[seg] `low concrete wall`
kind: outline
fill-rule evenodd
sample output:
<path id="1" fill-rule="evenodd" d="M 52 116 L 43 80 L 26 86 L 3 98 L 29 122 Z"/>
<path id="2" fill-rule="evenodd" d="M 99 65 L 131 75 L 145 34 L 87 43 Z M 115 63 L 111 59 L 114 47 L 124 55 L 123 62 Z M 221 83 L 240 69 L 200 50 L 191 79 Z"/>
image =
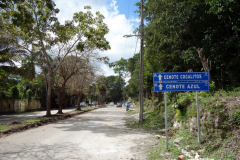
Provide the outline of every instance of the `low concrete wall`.
<path id="1" fill-rule="evenodd" d="M 0 113 L 5 112 L 14 112 L 14 100 L 4 100 L 0 99 Z"/>
<path id="2" fill-rule="evenodd" d="M 39 100 L 34 99 L 28 100 L 5 100 L 1 99 L 0 102 L 0 113 L 13 112 L 27 111 L 28 110 L 39 109 L 41 108 L 41 104 Z"/>

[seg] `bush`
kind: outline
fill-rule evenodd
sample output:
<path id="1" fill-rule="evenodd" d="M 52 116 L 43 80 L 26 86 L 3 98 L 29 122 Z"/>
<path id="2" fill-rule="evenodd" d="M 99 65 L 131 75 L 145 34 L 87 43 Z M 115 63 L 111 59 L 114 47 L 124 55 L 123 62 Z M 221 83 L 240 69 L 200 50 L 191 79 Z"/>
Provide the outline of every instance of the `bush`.
<path id="1" fill-rule="evenodd" d="M 32 95 L 32 90 L 30 89 L 29 88 L 26 92 L 26 94 L 27 98 L 31 99 Z"/>
<path id="2" fill-rule="evenodd" d="M 6 93 L 4 91 L 0 91 L 0 98 L 5 99 L 6 97 Z"/>
<path id="3" fill-rule="evenodd" d="M 18 86 L 15 86 L 11 87 L 7 93 L 7 97 L 9 98 L 18 99 L 19 97 L 19 91 L 17 87 Z"/>
<path id="4" fill-rule="evenodd" d="M 231 116 L 231 120 L 232 124 L 239 125 L 240 125 L 240 110 L 238 110 Z"/>

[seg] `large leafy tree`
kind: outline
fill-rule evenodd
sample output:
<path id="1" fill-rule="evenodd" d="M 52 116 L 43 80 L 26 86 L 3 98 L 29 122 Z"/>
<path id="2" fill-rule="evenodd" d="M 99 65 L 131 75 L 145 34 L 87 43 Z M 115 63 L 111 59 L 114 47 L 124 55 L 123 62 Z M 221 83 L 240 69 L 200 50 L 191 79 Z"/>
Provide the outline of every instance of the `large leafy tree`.
<path id="1" fill-rule="evenodd" d="M 224 88 L 224 85 L 232 86 L 239 86 L 239 80 L 240 80 L 238 63 L 239 59 L 239 14 L 238 9 L 240 2 L 236 0 L 197 0 L 193 1 L 187 0 L 171 0 L 173 1 L 163 0 L 159 1 L 153 0 L 146 0 L 144 4 L 144 17 L 146 24 L 144 28 L 144 44 L 144 92 L 146 93 L 152 90 L 152 72 L 185 72 L 190 69 L 194 71 L 209 71 L 212 79 L 219 88 Z M 130 97 L 135 97 L 138 93 L 138 87 L 139 63 L 138 59 L 133 63 L 128 63 L 135 59 L 133 58 L 128 59 L 127 67 L 131 64 L 131 78 L 128 85 L 126 87 L 126 91 Z"/>
<path id="2" fill-rule="evenodd" d="M 119 76 L 109 76 L 107 77 L 106 78 L 106 86 L 107 94 L 106 96 L 108 101 L 110 101 L 117 102 L 122 100 L 123 98 L 123 88 L 125 84 L 125 82 L 123 78 Z"/>
<path id="3" fill-rule="evenodd" d="M 188 0 L 177 0 L 169 1 L 165 0 L 161 1 L 147 0 L 145 4 L 145 18 L 148 23 L 145 28 L 145 59 L 147 63 L 146 66 L 150 72 L 175 72 L 180 71 L 184 72 L 191 68 L 194 71 L 210 71 L 211 79 L 219 84 L 220 82 L 228 84 L 236 85 L 239 78 L 239 76 L 232 76 L 238 72 L 237 61 L 239 61 L 238 47 L 239 41 L 239 22 L 237 9 L 239 5 L 238 0 L 218 0 L 214 1 L 208 0 L 205 1 L 201 0 L 192 1 Z M 148 72 L 145 72 L 145 77 L 147 76 Z M 228 79 L 225 77 L 233 77 Z"/>
<path id="4" fill-rule="evenodd" d="M 18 46 L 32 52 L 38 53 L 38 59 L 41 65 L 42 70 L 46 70 L 45 74 L 47 81 L 47 111 L 46 115 L 49 116 L 51 115 L 50 108 L 50 104 L 52 87 L 56 73 L 59 67 L 67 56 L 80 53 L 88 49 L 95 49 L 106 50 L 110 48 L 108 41 L 104 37 L 105 34 L 108 33 L 108 28 L 103 21 L 104 17 L 98 11 L 95 16 L 89 11 L 85 13 L 81 11 L 77 13 L 75 13 L 72 20 L 65 21 L 63 25 L 59 23 L 54 15 L 60 11 L 55 8 L 55 4 L 50 0 L 40 0 L 38 1 L 26 0 L 21 3 L 17 3 L 16 8 L 14 5 L 8 13 L 14 17 L 19 17 L 10 19 L 13 25 L 19 26 L 20 37 L 22 41 L 21 45 Z M 62 58 L 57 64 L 52 61 L 52 59 L 60 57 Z M 92 9 L 88 5 L 85 9 Z M 7 11 L 4 15 L 7 16 Z M 20 15 L 26 15 L 23 17 Z"/>

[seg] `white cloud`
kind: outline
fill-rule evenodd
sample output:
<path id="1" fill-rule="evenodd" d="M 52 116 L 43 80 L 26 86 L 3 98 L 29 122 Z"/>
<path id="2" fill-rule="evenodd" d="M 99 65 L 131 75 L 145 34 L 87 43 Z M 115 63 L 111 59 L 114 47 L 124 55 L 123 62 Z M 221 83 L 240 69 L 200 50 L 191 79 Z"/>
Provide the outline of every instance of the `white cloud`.
<path id="1" fill-rule="evenodd" d="M 133 34 L 134 29 L 137 25 L 135 23 L 140 21 L 130 16 L 129 21 L 124 14 L 119 14 L 118 7 L 116 4 L 116 0 L 90 0 L 86 1 L 72 0 L 64 1 L 66 0 L 55 0 L 56 6 L 60 9 L 60 13 L 57 16 L 62 24 L 65 20 L 71 20 L 73 15 L 75 12 L 84 11 L 84 6 L 89 5 L 92 7 L 92 12 L 100 11 L 100 13 L 104 15 L 105 19 L 104 22 L 109 26 L 109 32 L 106 36 L 106 38 L 109 42 L 112 50 L 105 51 L 99 53 L 101 57 L 108 56 L 111 62 L 117 61 L 122 57 L 126 59 L 132 57 L 135 51 L 137 37 L 132 37 L 127 39 L 122 36 L 128 34 Z M 114 71 L 107 66 L 108 65 L 103 65 L 102 68 L 104 71 L 106 76 L 114 75 Z M 139 52 L 139 45 L 140 41 L 138 40 L 136 52 Z"/>

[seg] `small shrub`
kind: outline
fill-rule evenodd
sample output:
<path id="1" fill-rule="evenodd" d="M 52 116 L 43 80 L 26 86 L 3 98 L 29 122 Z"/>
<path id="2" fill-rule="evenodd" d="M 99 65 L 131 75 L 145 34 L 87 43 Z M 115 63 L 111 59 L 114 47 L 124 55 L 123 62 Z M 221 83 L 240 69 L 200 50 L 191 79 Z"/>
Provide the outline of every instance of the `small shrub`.
<path id="1" fill-rule="evenodd" d="M 199 95 L 205 98 L 209 97 L 210 96 L 209 92 L 204 91 L 200 91 L 202 92 L 199 92 Z"/>
<path id="2" fill-rule="evenodd" d="M 233 123 L 231 124 L 240 125 L 240 110 L 237 110 L 231 117 L 230 121 Z"/>
<path id="3" fill-rule="evenodd" d="M 172 106 L 172 108 L 177 109 L 179 106 L 177 102 L 175 102 Z"/>
<path id="4" fill-rule="evenodd" d="M 26 91 L 26 95 L 28 99 L 29 97 L 29 100 L 32 96 L 32 91 L 33 90 L 29 89 Z"/>
<path id="5" fill-rule="evenodd" d="M 193 98 L 189 96 L 185 96 L 187 97 L 181 97 L 181 98 L 177 100 L 178 104 L 178 108 L 181 109 L 186 107 L 193 102 L 192 101 Z"/>
<path id="6" fill-rule="evenodd" d="M 210 91 L 214 91 L 216 87 L 215 84 L 215 82 L 213 80 L 210 85 Z"/>
<path id="7" fill-rule="evenodd" d="M 233 91 L 237 92 L 240 91 L 240 87 L 236 87 L 238 88 L 234 88 Z"/>
<path id="8" fill-rule="evenodd" d="M 19 97 L 19 91 L 17 87 L 16 86 L 12 86 L 14 87 L 11 87 L 7 93 L 7 97 L 9 98 L 18 99 Z"/>
<path id="9" fill-rule="evenodd" d="M 191 118 L 192 117 L 196 117 L 197 115 L 197 113 L 196 104 L 193 104 L 192 106 L 188 108 L 187 113 L 187 117 Z"/>

